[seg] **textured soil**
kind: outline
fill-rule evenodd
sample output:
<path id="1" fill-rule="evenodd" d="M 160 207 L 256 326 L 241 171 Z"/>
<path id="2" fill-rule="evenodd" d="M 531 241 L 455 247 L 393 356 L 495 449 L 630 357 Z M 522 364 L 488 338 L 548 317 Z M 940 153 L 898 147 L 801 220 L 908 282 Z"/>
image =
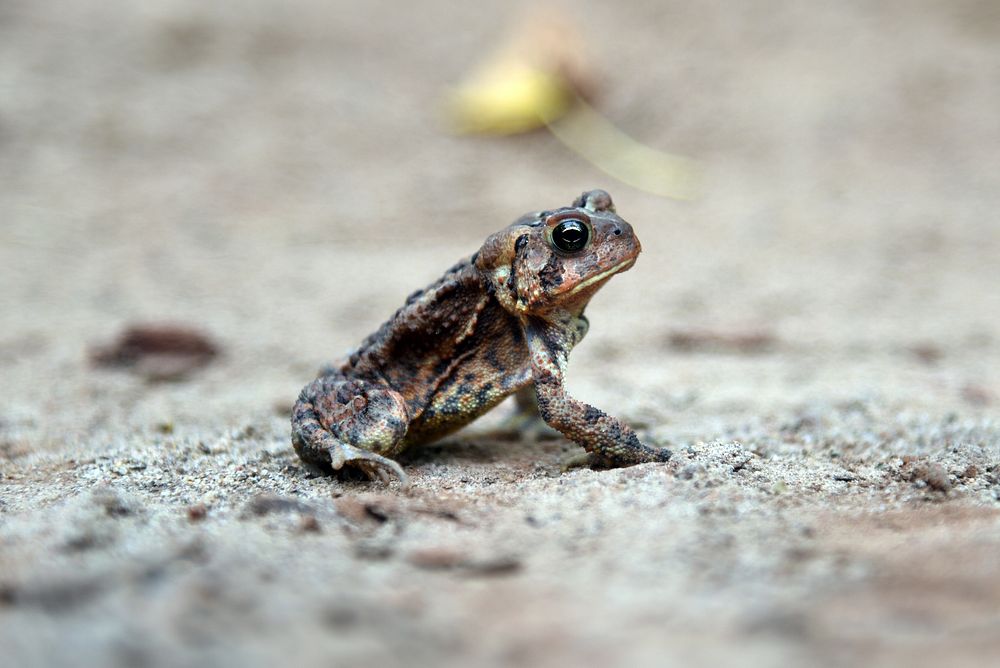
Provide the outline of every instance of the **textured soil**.
<path id="1" fill-rule="evenodd" d="M 504 139 L 451 136 L 441 118 L 441 97 L 517 16 L 505 3 L 149 2 L 53 3 L 7 0 L 0 8 L 0 643 L 7 666 L 524 665 L 992 665 L 1000 653 L 1000 118 L 1000 13 L 995 2 L 565 2 L 598 72 L 596 106 L 623 130 L 649 145 L 692 156 L 705 170 L 702 195 L 686 204 L 654 197 L 605 176 L 546 133 Z M 588 310 L 592 329 L 569 366 L 572 393 L 631 422 L 645 441 L 674 449 L 672 462 L 604 472 L 560 469 L 577 447 L 560 439 L 523 439 L 498 429 L 509 407 L 453 437 L 406 455 L 412 489 L 319 477 L 301 465 L 289 447 L 288 410 L 300 387 L 384 320 L 406 298 L 523 211 L 560 205 L 593 186 L 608 189 L 644 244 L 636 268 L 610 282 Z M 179 322 L 205 332 L 220 351 L 119 369 L 95 365 L 93 355 L 132 323 Z"/>

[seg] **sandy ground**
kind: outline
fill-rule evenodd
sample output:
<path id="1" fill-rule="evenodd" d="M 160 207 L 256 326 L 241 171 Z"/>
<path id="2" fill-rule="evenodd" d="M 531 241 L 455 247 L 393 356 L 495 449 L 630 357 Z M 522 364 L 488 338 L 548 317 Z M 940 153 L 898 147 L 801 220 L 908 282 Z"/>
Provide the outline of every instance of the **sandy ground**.
<path id="1" fill-rule="evenodd" d="M 228 3 L 188 1 L 43 3 L 8 0 L 0 8 L 0 638 L 4 666 L 405 665 L 992 665 L 1000 653 L 1000 275 L 1000 15 L 994 2 L 566 3 L 601 73 L 597 106 L 619 126 L 650 145 L 694 156 L 706 169 L 705 193 L 691 204 L 659 199 L 607 178 L 545 133 L 510 139 L 457 138 L 441 128 L 440 98 L 515 16 L 506 3 Z M 592 186 L 609 189 L 646 249 L 634 270 L 613 280 L 591 305 L 591 332 L 571 361 L 572 392 L 636 424 L 645 440 L 675 449 L 673 462 L 605 472 L 559 470 L 571 443 L 501 438 L 493 429 L 504 415 L 407 456 L 412 490 L 314 477 L 289 448 L 287 410 L 317 367 L 355 345 L 402 301 L 523 211 L 560 205 Z M 94 369 L 87 354 L 131 323 L 159 320 L 196 324 L 220 342 L 224 356 L 186 380 L 155 384 L 127 371 Z M 704 332 L 728 339 L 760 334 L 760 347 L 705 340 Z"/>

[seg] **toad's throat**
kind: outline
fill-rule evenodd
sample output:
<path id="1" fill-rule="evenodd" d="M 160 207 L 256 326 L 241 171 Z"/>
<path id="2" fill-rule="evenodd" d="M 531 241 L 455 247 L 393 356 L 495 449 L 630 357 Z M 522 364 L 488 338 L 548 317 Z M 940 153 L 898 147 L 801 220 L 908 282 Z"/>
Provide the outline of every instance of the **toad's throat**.
<path id="1" fill-rule="evenodd" d="M 635 263 L 635 258 L 631 258 L 617 264 L 606 270 L 588 278 L 572 288 L 567 294 L 572 295 L 606 279 L 615 274 L 630 268 Z"/>

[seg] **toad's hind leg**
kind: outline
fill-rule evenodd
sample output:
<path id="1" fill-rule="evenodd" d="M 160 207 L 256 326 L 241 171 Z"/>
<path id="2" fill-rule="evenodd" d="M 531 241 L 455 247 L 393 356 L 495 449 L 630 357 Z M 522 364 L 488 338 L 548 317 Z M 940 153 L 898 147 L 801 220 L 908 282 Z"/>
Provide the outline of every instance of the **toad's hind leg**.
<path id="1" fill-rule="evenodd" d="M 300 458 L 309 463 L 338 471 L 348 467 L 363 471 L 367 476 L 388 482 L 389 474 L 395 475 L 405 487 L 408 478 L 398 463 L 390 458 L 401 451 L 409 421 L 407 409 L 401 396 L 389 387 L 376 382 L 348 379 L 338 374 L 320 376 L 303 389 L 292 411 L 292 443 Z"/>

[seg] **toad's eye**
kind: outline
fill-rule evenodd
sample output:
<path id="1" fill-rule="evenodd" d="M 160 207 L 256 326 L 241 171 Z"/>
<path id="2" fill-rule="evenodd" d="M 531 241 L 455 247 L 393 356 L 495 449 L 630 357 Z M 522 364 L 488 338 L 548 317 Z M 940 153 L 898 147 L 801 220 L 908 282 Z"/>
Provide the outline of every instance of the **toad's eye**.
<path id="1" fill-rule="evenodd" d="M 559 222 L 552 230 L 551 237 L 553 245 L 559 250 L 565 252 L 575 252 L 584 248 L 588 243 L 590 236 L 590 229 L 583 221 L 571 218 Z"/>

